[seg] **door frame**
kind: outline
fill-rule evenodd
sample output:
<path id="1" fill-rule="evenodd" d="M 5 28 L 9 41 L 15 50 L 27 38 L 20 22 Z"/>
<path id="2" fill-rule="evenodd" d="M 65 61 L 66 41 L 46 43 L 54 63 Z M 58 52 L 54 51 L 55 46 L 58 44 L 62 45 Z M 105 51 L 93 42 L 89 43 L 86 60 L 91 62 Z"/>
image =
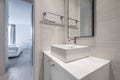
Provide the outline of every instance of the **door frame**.
<path id="1" fill-rule="evenodd" d="M 35 69 L 35 0 L 33 0 L 32 7 L 32 13 L 31 14 L 32 18 L 31 23 L 32 21 L 32 57 L 33 71 L 33 80 L 35 80 L 35 72 L 36 74 Z M 5 11 L 5 18 L 4 16 L 5 20 L 6 25 L 8 25 L 8 16 L 9 18 L 8 13 L 8 0 L 5 0 L 5 8 L 6 6 Z M 4 44 L 5 44 L 6 48 L 5 46 L 5 51 L 4 56 L 5 54 L 5 62 L 6 66 L 5 67 L 7 73 L 7 67 L 8 59 L 6 59 L 8 56 L 7 57 L 8 51 L 7 53 L 8 49 L 8 45 L 7 47 L 6 44 L 8 44 L 8 43 L 6 40 Z M 8 37 L 8 35 L 5 35 L 5 37 Z M 6 30 L 7 30 L 6 26 L 5 29 Z M 7 32 L 4 33 L 7 34 Z M 8 39 L 7 38 L 7 40 L 8 40 Z M 6 73 L 5 72 L 5 74 L 6 74 Z M 8 75 L 7 76 L 8 78 Z M 5 75 L 5 77 L 6 77 L 6 76 Z"/>
<path id="2" fill-rule="evenodd" d="M 35 77 L 36 72 L 35 71 L 36 66 L 35 63 L 35 55 L 36 57 L 35 52 L 35 0 L 33 0 L 32 9 L 32 57 L 33 69 L 33 80 L 37 79 Z"/>

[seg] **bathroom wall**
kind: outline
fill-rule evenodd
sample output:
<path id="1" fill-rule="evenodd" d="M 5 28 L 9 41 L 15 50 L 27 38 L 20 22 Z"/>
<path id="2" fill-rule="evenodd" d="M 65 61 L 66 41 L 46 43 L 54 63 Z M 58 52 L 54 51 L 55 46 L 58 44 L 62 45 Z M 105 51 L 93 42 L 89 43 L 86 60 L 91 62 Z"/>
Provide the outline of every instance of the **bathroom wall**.
<path id="1" fill-rule="evenodd" d="M 105 59 L 111 60 L 111 67 L 110 76 L 110 80 L 120 80 L 120 57 L 119 59 L 120 53 L 119 55 L 120 51 L 120 22 L 120 1 L 118 0 L 96 0 L 95 3 L 95 37 L 87 38 L 81 38 L 77 39 L 77 44 L 83 45 L 87 45 L 91 46 L 92 49 L 91 50 L 92 55 L 98 57 Z"/>
<path id="2" fill-rule="evenodd" d="M 36 79 L 34 80 L 43 80 L 43 62 L 42 64 L 43 60 L 43 52 L 44 50 L 48 50 L 50 49 L 50 45 L 53 44 L 60 44 L 65 43 L 64 34 L 65 36 L 64 31 L 64 27 L 49 25 L 42 24 L 41 25 L 40 20 L 43 20 L 43 13 L 44 11 L 49 12 L 50 12 L 64 16 L 64 0 L 35 0 L 35 16 L 36 14 L 35 19 L 35 62 L 36 68 L 35 73 L 36 71 L 35 76 Z M 61 22 L 60 17 L 55 16 L 48 14 L 47 14 L 45 18 L 58 23 L 63 23 L 65 22 Z"/>
<path id="3" fill-rule="evenodd" d="M 40 30 L 41 36 L 40 34 L 41 40 L 41 41 L 42 50 L 49 50 L 49 49 L 52 43 L 53 44 L 57 44 L 64 43 L 64 27 L 58 26 L 48 25 L 44 24 L 40 24 Z M 41 17 L 40 20 L 43 20 L 43 12 L 50 12 L 64 16 L 64 0 L 43 0 L 42 3 L 42 8 L 40 14 Z M 47 14 L 45 18 L 55 22 L 57 23 L 61 23 L 60 17 L 58 16 L 53 15 L 49 14 Z"/>
<path id="4" fill-rule="evenodd" d="M 96 28 L 97 26 L 96 41 L 96 49 L 97 51 L 95 55 L 98 57 L 106 59 L 111 60 L 111 73 L 110 78 L 111 76 L 110 80 L 120 80 L 120 0 L 96 0 L 96 9 L 97 21 Z"/>
<path id="5" fill-rule="evenodd" d="M 89 46 L 90 48 L 90 52 L 92 56 L 95 56 L 96 50 L 96 36 L 92 37 L 82 38 L 77 38 L 77 41 L 76 41 L 78 45 L 80 45 Z"/>
<path id="6" fill-rule="evenodd" d="M 34 58 L 33 56 L 34 60 L 33 58 L 34 62 L 33 60 L 35 66 L 34 67 L 35 72 L 34 70 L 34 76 L 35 80 L 43 80 L 43 79 L 39 77 L 43 76 L 42 73 L 39 73 L 43 71 L 43 68 L 40 66 L 42 66 L 42 62 L 43 58 L 42 60 L 43 55 L 41 54 L 39 53 L 41 53 L 40 48 L 40 23 L 39 25 L 40 17 L 40 10 L 38 10 L 42 8 L 41 5 L 42 5 L 41 0 L 34 0 L 34 15 L 35 15 L 33 19 L 34 19 L 34 23 L 33 21 L 34 25 L 33 23 L 34 27 L 34 41 L 33 50 L 34 54 L 33 52 L 34 56 L 33 54 Z"/>

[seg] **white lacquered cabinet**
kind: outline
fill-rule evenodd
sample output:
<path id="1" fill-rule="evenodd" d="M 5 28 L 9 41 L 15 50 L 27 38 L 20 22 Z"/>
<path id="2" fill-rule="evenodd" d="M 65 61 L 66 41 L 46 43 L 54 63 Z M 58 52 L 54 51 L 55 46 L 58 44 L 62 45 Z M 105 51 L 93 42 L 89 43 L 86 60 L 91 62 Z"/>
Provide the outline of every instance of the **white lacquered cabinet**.
<path id="1" fill-rule="evenodd" d="M 82 59 L 74 61 L 67 63 L 64 62 L 59 59 L 51 54 L 51 52 L 47 51 L 48 52 L 44 52 L 44 80 L 109 80 L 110 63 L 110 61 L 108 60 L 106 60 L 94 57 L 89 57 Z"/>
<path id="2" fill-rule="evenodd" d="M 49 57 L 45 56 L 44 57 L 44 80 L 70 80 L 69 77 L 66 76 L 64 72 L 61 71 L 58 67 L 56 63 L 53 62 L 55 61 L 52 61 Z"/>
<path id="3" fill-rule="evenodd" d="M 50 73 L 51 79 L 52 80 L 70 80 L 65 74 L 55 67 L 51 67 L 50 71 L 51 69 L 51 75 Z"/>

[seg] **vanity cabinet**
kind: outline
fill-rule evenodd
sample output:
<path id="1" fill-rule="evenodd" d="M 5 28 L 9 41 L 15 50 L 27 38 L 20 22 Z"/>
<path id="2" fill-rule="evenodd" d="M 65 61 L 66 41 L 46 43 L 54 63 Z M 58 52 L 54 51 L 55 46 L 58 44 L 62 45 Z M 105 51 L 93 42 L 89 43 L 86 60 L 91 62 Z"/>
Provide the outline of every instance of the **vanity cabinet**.
<path id="1" fill-rule="evenodd" d="M 44 80 L 70 80 L 65 74 L 65 73 L 60 70 L 56 63 L 47 56 L 44 56 Z"/>
<path id="2" fill-rule="evenodd" d="M 45 52 L 44 53 L 44 80 L 109 80 L 110 63 L 110 61 L 108 60 L 106 60 L 94 57 L 89 57 L 82 59 L 67 63 L 64 62 L 60 60 L 51 54 L 51 52 L 47 51 Z"/>

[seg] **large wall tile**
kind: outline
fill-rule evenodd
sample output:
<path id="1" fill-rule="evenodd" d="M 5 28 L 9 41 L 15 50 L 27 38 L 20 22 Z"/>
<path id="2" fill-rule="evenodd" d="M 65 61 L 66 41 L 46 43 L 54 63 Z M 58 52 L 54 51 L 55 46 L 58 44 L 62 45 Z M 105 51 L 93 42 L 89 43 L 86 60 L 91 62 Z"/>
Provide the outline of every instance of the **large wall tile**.
<path id="1" fill-rule="evenodd" d="M 95 56 L 98 57 L 106 59 L 111 60 L 111 67 L 110 80 L 120 80 L 120 0 L 97 0 L 96 3 L 96 29 L 97 27 L 96 36 L 96 51 Z"/>

